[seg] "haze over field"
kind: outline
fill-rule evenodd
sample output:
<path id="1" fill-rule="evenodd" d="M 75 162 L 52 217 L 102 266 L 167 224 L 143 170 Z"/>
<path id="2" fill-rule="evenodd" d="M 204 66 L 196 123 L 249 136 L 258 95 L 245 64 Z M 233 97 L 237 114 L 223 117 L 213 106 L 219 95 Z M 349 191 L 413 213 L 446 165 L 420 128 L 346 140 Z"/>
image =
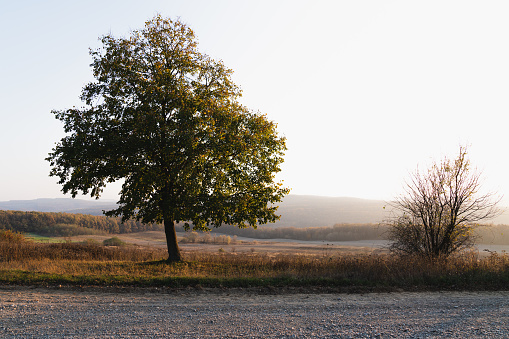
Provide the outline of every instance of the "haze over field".
<path id="1" fill-rule="evenodd" d="M 279 132 L 287 137 L 288 150 L 280 177 L 294 194 L 365 198 L 375 200 L 390 200 L 402 191 L 404 181 L 418 165 L 422 168 L 446 155 L 455 157 L 460 144 L 469 145 L 471 163 L 484 172 L 484 188 L 505 195 L 502 205 L 509 205 L 508 152 L 505 118 L 509 110 L 509 67 L 508 22 L 509 6 L 508 2 L 436 1 L 418 2 L 398 1 L 154 1 L 104 1 L 73 2 L 57 0 L 53 1 L 21 1 L 4 3 L 0 12 L 1 44 L 5 48 L 0 65 L 0 104 L 2 159 L 0 170 L 0 201 L 63 197 L 55 179 L 48 176 L 51 167 L 44 159 L 57 141 L 64 136 L 62 125 L 49 113 L 53 109 L 63 109 L 81 105 L 79 98 L 82 87 L 92 79 L 88 49 L 99 47 L 98 37 L 111 32 L 114 36 L 127 36 L 130 30 L 139 28 L 156 13 L 180 19 L 194 29 L 200 43 L 199 48 L 234 71 L 233 79 L 244 91 L 242 102 L 250 108 L 265 113 L 278 124 Z M 104 199 L 115 199 L 120 185 L 113 185 L 104 193 Z"/>
<path id="2" fill-rule="evenodd" d="M 282 218 L 274 224 L 267 224 L 266 227 L 295 227 L 299 228 L 332 226 L 339 223 L 378 223 L 391 216 L 389 208 L 383 208 L 388 204 L 384 201 L 353 198 L 344 198 L 316 196 L 295 195 L 291 194 L 284 198 L 278 209 L 278 214 Z M 103 215 L 102 211 L 115 209 L 115 201 L 91 200 L 60 198 L 58 199 L 40 199 L 28 200 L 0 201 L 0 210 L 79 213 L 94 215 Z M 495 219 L 486 222 L 496 224 L 509 224 L 509 213 L 506 212 Z"/>

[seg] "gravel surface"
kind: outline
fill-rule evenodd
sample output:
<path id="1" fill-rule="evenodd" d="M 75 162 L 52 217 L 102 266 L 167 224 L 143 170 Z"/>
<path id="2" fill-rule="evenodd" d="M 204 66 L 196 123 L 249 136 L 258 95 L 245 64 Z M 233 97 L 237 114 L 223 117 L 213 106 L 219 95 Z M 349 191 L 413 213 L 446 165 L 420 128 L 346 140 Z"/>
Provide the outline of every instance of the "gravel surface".
<path id="1" fill-rule="evenodd" d="M 158 291 L 105 292 L 95 291 L 78 291 L 15 287 L 0 287 L 0 338 L 244 338 L 427 338 L 442 337 L 465 338 L 509 338 L 509 292 L 479 292 L 473 293 L 459 292 L 348 294 L 262 294 L 244 290 Z"/>

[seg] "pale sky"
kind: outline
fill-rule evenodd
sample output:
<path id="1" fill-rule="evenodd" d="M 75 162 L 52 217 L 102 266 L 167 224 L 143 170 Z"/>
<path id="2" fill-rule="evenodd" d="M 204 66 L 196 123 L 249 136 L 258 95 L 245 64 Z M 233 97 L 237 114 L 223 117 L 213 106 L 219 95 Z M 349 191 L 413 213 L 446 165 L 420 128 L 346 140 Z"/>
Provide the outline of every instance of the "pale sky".
<path id="1" fill-rule="evenodd" d="M 389 200 L 402 192 L 404 182 L 417 167 L 425 167 L 434 159 L 456 155 L 460 145 L 469 145 L 471 163 L 483 172 L 485 189 L 505 196 L 503 203 L 509 204 L 508 152 L 509 66 L 509 1 L 319 1 L 238 1 L 155 1 L 109 0 L 65 1 L 0 1 L 0 112 L 1 124 L 0 201 L 26 199 L 64 197 L 55 178 L 49 178 L 50 166 L 44 159 L 64 134 L 62 125 L 49 111 L 80 106 L 79 96 L 83 86 L 92 79 L 90 49 L 99 47 L 99 37 L 110 32 L 116 36 L 125 36 L 158 13 L 174 19 L 179 18 L 195 31 L 201 50 L 234 70 L 233 80 L 244 92 L 242 102 L 250 108 L 267 114 L 268 118 L 278 123 L 279 132 L 287 138 L 288 149 L 280 178 L 296 194 L 304 194 Z M 115 199 L 120 187 L 113 185 L 104 193 L 104 199 Z"/>

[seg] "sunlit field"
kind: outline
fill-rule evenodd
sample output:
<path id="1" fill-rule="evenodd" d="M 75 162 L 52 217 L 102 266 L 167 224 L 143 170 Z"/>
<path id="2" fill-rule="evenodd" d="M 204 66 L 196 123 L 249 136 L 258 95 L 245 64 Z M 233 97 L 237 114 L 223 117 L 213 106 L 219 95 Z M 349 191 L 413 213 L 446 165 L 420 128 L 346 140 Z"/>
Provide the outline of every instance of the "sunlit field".
<path id="1" fill-rule="evenodd" d="M 105 286 L 195 288 L 211 287 L 216 288 L 243 287 L 262 288 L 351 291 L 450 290 L 506 290 L 509 285 L 509 255 L 493 253 L 483 256 L 476 252 L 466 252 L 445 260 L 432 262 L 418 258 L 397 257 L 378 249 L 340 247 L 323 244 L 307 245 L 241 241 L 231 238 L 229 243 L 181 243 L 185 262 L 169 264 L 164 261 L 167 256 L 165 248 L 156 244 L 156 239 L 148 239 L 156 234 L 141 234 L 137 242 L 147 245 L 125 243 L 120 246 L 103 246 L 100 239 L 62 242 L 58 243 L 32 241 L 22 236 L 0 243 L 0 283 L 51 286 Z"/>

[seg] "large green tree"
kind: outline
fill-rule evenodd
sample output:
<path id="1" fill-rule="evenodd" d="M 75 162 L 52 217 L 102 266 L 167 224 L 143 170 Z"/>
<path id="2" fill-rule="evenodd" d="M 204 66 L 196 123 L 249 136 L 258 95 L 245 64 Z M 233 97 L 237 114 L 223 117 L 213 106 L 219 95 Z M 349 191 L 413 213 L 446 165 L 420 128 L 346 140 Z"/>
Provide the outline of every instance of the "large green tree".
<path id="1" fill-rule="evenodd" d="M 289 190 L 274 178 L 280 168 L 286 148 L 285 139 L 277 134 L 276 124 L 259 113 L 251 111 L 238 102 L 242 92 L 231 80 L 231 70 L 199 51 L 193 31 L 184 23 L 157 16 L 145 24 L 144 29 L 133 31 L 128 37 L 116 38 L 108 34 L 101 38 L 102 48 L 92 51 L 94 81 L 84 86 L 81 97 L 85 107 L 52 112 L 64 123 L 65 135 L 47 157 L 52 167 L 50 175 L 58 177 L 64 193 L 70 193 L 74 198 L 79 192 L 99 198 L 106 184 L 124 179 L 117 208 L 106 215 L 121 216 L 123 220 L 134 218 L 146 223 L 164 222 L 170 262 L 182 260 L 175 232 L 175 223 L 184 222 L 187 228 L 206 230 L 226 223 L 246 227 L 277 221 L 276 205 Z"/>

